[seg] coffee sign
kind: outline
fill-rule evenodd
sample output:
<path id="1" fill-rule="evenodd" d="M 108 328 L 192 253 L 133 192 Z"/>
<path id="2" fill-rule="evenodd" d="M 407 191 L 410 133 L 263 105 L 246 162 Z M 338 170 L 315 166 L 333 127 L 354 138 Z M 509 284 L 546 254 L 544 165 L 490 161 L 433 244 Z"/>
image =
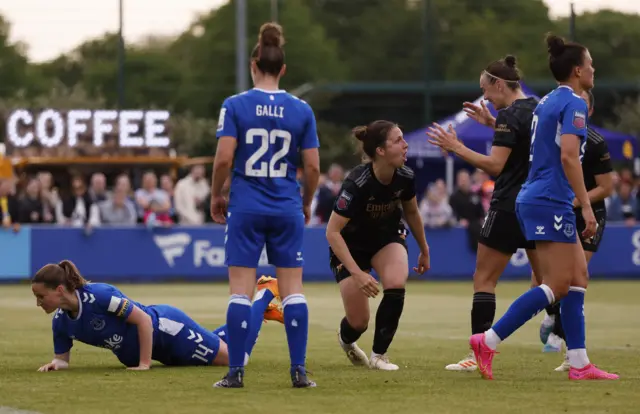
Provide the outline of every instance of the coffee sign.
<path id="1" fill-rule="evenodd" d="M 61 112 L 53 109 L 48 109 L 37 113 L 24 109 L 19 109 L 12 112 L 7 119 L 7 136 L 10 143 L 15 147 L 23 148 L 32 145 L 35 141 L 39 142 L 42 146 L 50 148 L 60 146 L 66 138 L 68 147 L 77 146 L 79 137 L 91 130 L 92 142 L 97 147 L 103 146 L 105 137 L 117 131 L 119 146 L 131 148 L 152 147 L 169 147 L 170 140 L 167 134 L 166 122 L 170 116 L 169 111 L 155 110 L 144 111 L 140 110 L 90 110 L 78 109 Z M 144 125 L 143 132 L 140 131 L 140 125 Z"/>

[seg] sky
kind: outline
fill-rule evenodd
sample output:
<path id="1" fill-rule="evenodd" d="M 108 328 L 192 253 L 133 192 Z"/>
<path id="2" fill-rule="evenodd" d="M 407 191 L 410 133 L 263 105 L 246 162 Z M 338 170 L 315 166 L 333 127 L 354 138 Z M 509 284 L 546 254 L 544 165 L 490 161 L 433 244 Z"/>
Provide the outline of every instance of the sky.
<path id="1" fill-rule="evenodd" d="M 22 41 L 28 45 L 28 57 L 36 63 L 52 59 L 63 53 L 70 51 L 87 39 L 98 37 L 108 31 L 116 31 L 118 27 L 118 0 L 0 0 L 0 13 L 11 21 L 11 41 Z M 197 15 L 223 4 L 227 0 L 124 0 L 124 35 L 128 42 L 139 40 L 150 34 L 159 35 L 171 35 L 178 34 L 188 27 Z M 599 10 L 606 7 L 621 11 L 640 14 L 640 1 L 632 0 L 574 0 L 576 12 Z M 544 0 L 549 7 L 553 16 L 568 15 L 570 0 Z"/>

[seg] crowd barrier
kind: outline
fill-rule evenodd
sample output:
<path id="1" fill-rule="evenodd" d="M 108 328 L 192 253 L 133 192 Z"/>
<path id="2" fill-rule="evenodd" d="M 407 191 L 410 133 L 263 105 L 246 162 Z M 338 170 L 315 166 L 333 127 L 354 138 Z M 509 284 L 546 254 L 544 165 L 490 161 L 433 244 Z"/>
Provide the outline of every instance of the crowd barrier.
<path id="1" fill-rule="evenodd" d="M 94 281 L 163 281 L 175 279 L 207 281 L 221 281 L 227 279 L 224 245 L 224 227 L 214 225 L 201 227 L 180 227 L 149 229 L 144 227 L 118 228 L 96 228 L 88 235 L 83 229 L 37 226 L 23 226 L 17 234 L 10 230 L 0 230 L 0 280 L 8 281 L 28 278 L 43 265 L 65 259 L 74 261 L 86 277 Z M 632 227 L 608 225 L 599 251 L 590 264 L 590 275 L 595 278 L 620 279 L 640 279 L 640 226 Z M 431 271 L 421 277 L 436 280 L 471 280 L 475 265 L 475 254 L 469 247 L 467 232 L 461 228 L 426 231 L 431 249 Z M 328 265 L 328 246 L 323 228 L 308 228 L 305 233 L 304 254 L 304 275 L 306 281 L 332 281 L 333 277 Z M 504 279 L 527 279 L 531 273 L 527 258 L 523 251 L 518 251 L 512 258 L 503 276 Z M 410 236 L 408 240 L 410 269 L 416 264 L 419 248 Z M 262 253 L 260 273 L 273 275 L 274 269 L 268 265 L 266 253 Z"/>

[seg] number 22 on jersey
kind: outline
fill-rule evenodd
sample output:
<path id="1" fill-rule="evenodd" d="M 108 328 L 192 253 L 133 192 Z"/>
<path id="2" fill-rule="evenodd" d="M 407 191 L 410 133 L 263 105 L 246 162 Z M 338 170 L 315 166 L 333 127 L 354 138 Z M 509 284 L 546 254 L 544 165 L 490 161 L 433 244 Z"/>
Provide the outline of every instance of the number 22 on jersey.
<path id="1" fill-rule="evenodd" d="M 248 130 L 245 136 L 245 143 L 252 146 L 257 140 L 261 144 L 256 151 L 245 161 L 245 175 L 250 177 L 271 178 L 282 178 L 287 176 L 287 162 L 280 162 L 289 152 L 292 136 L 288 131 L 277 129 L 269 131 L 262 128 L 253 128 Z M 258 161 L 268 152 L 271 147 L 280 145 L 281 142 L 282 147 L 272 155 L 270 160 L 266 161 Z"/>
<path id="2" fill-rule="evenodd" d="M 534 143 L 536 136 L 536 131 L 538 123 L 538 116 L 534 115 L 532 120 L 531 129 L 531 142 L 530 149 L 529 162 L 532 162 L 534 153 Z M 587 139 L 585 138 L 582 143 L 580 147 L 579 154 L 579 161 L 582 163 L 586 149 Z"/>

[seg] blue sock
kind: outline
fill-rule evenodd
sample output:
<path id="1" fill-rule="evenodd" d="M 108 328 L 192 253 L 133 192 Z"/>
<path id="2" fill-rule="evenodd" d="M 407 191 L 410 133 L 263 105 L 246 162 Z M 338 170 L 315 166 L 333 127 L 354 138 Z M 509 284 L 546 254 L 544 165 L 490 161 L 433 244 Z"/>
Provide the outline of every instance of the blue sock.
<path id="1" fill-rule="evenodd" d="M 226 342 L 228 347 L 229 359 L 229 364 L 230 370 L 234 368 L 244 368 L 245 346 L 250 329 L 251 315 L 251 302 L 248 296 L 242 295 L 231 295 L 227 315 L 227 335 Z"/>
<path id="2" fill-rule="evenodd" d="M 585 328 L 584 305 L 584 300 L 586 289 L 571 286 L 566 297 L 561 300 L 561 314 L 562 324 L 565 332 L 566 344 L 568 350 L 579 349 L 585 349 Z"/>
<path id="3" fill-rule="evenodd" d="M 296 366 L 305 366 L 308 334 L 308 309 L 306 299 L 303 294 L 293 294 L 286 297 L 283 301 L 284 320 L 288 343 L 292 369 Z"/>
<path id="4" fill-rule="evenodd" d="M 213 334 L 216 335 L 226 342 L 227 341 L 228 333 L 227 326 L 226 324 L 219 327 L 213 331 Z"/>
<path id="5" fill-rule="evenodd" d="M 507 311 L 503 316 L 492 328 L 501 340 L 505 339 L 537 314 L 547 306 L 555 301 L 553 292 L 549 287 L 543 284 L 526 292 L 513 302 Z"/>
<path id="6" fill-rule="evenodd" d="M 253 348 L 257 341 L 258 336 L 263 323 L 264 313 L 270 303 L 274 297 L 273 293 L 268 289 L 262 289 L 256 293 L 251 309 L 251 320 L 249 332 L 246 342 L 245 351 L 248 356 L 250 356 Z"/>

